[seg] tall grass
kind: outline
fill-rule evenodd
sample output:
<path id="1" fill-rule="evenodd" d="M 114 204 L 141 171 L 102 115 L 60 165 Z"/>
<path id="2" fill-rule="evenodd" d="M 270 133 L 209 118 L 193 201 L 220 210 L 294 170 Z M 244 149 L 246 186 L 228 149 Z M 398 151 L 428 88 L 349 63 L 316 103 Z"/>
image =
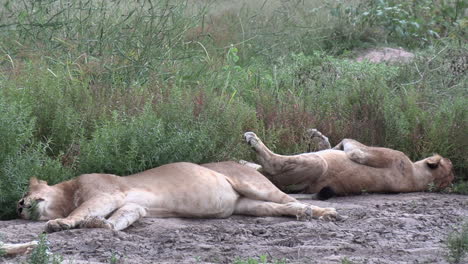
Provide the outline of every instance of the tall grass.
<path id="1" fill-rule="evenodd" d="M 395 14 L 380 19 L 363 13 L 376 14 L 381 7 L 374 1 L 259 1 L 190 1 L 186 0 L 118 1 L 79 0 L 3 1 L 0 10 L 0 171 L 0 219 L 14 217 L 14 204 L 24 192 L 28 178 L 32 175 L 55 183 L 81 173 L 104 172 L 125 175 L 173 161 L 206 162 L 220 160 L 253 158 L 242 140 L 242 134 L 249 130 L 256 131 L 274 151 L 287 154 L 307 151 L 303 135 L 306 129 L 314 127 L 328 135 L 334 144 L 345 137 L 355 138 L 367 144 L 391 147 L 405 152 L 414 160 L 436 152 L 452 159 L 458 178 L 467 181 L 467 98 L 466 65 L 467 44 L 460 40 L 467 34 L 462 24 L 467 22 L 451 11 L 466 8 L 448 3 L 431 7 L 432 20 L 426 16 L 417 21 L 438 32 L 433 35 L 407 27 L 401 29 L 409 35 L 402 39 L 395 25 L 388 24 Z M 418 47 L 415 60 L 407 64 L 375 64 L 353 61 L 354 50 L 378 45 Z M 418 5 L 411 13 L 411 19 L 416 20 L 423 15 Z M 382 1 L 390 7 L 406 3 L 396 1 Z M 447 22 L 439 16 L 452 17 Z M 440 10 L 449 10 L 438 16 Z"/>

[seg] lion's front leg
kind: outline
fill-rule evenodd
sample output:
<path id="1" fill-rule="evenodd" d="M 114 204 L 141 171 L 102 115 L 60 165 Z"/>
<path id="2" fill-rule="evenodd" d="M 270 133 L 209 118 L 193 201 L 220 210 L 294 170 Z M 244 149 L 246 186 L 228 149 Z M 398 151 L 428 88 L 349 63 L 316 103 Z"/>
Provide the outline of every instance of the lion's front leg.
<path id="1" fill-rule="evenodd" d="M 282 204 L 271 202 L 250 199 L 243 197 L 237 202 L 234 214 L 238 214 L 258 216 L 291 216 L 295 217 L 299 220 L 304 220 L 319 219 L 330 220 L 341 219 L 334 208 L 322 208 L 317 206 L 296 202 L 291 202 Z"/>
<path id="2" fill-rule="evenodd" d="M 271 151 L 257 136 L 254 132 L 246 132 L 244 135 L 245 140 L 255 151 L 257 155 L 256 156 L 262 168 L 262 172 L 264 172 L 274 177 L 279 175 L 285 172 L 290 170 L 291 166 L 290 165 L 295 162 L 296 158 L 292 156 L 286 156 L 277 154 Z"/>
<path id="3" fill-rule="evenodd" d="M 14 244 L 10 244 L 8 243 L 0 245 L 0 252 L 2 251 L 7 255 L 11 256 L 21 254 L 27 254 L 38 245 L 38 241 L 30 241 L 32 242 Z"/>
<path id="4" fill-rule="evenodd" d="M 83 222 L 86 219 L 94 217 L 105 217 L 114 211 L 118 208 L 121 207 L 124 201 L 124 197 L 123 194 L 117 194 L 113 195 L 107 194 L 102 194 L 92 198 L 88 200 L 83 203 L 71 213 L 68 217 L 64 218 L 56 219 L 48 221 L 46 225 L 46 231 L 50 233 L 50 232 L 54 232 L 79 227 Z"/>
<path id="5" fill-rule="evenodd" d="M 91 217 L 87 218 L 81 223 L 80 227 L 85 228 L 101 228 L 110 229 L 118 231 L 122 230 L 126 228 L 147 214 L 147 209 L 137 204 L 133 203 L 128 203 L 118 209 L 107 219 L 103 217 Z"/>
<path id="6" fill-rule="evenodd" d="M 145 217 L 148 211 L 144 207 L 134 203 L 129 203 L 120 208 L 114 213 L 111 216 L 108 220 L 113 226 L 115 230 L 122 230 L 126 228 L 141 218 Z"/>
<path id="7" fill-rule="evenodd" d="M 257 136 L 254 132 L 247 132 L 244 134 L 244 138 L 248 145 L 250 145 L 257 155 L 257 158 L 262 166 L 267 167 L 266 169 L 271 173 L 272 168 L 270 163 L 271 159 L 277 154 L 274 153 L 266 147 L 262 141 Z"/>

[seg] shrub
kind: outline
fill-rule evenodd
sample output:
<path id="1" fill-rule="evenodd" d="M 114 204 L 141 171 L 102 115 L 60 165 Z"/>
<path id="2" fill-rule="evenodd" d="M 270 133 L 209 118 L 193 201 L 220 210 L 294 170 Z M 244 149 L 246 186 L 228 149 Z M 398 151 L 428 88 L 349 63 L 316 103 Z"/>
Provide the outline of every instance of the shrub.
<path id="1" fill-rule="evenodd" d="M 26 191 L 30 177 L 36 177 L 46 181 L 50 184 L 54 184 L 68 179 L 72 176 L 71 171 L 63 168 L 60 162 L 47 156 L 46 151 L 48 145 L 44 143 L 40 143 L 27 148 L 20 152 L 11 155 L 5 160 L 0 169 L 0 189 L 2 193 L 0 197 L 0 219 L 10 219 L 16 217 L 16 203 Z"/>
<path id="2" fill-rule="evenodd" d="M 79 165 L 78 170 L 80 173 L 91 172 L 101 172 L 114 173 L 120 175 L 126 175 L 138 172 L 167 163 L 179 161 L 193 161 L 197 162 L 203 160 L 203 156 L 206 152 L 199 150 L 207 148 L 203 143 L 208 143 L 209 138 L 204 134 L 181 127 L 177 123 L 171 124 L 164 124 L 153 111 L 149 110 L 136 117 L 121 116 L 116 113 L 112 119 L 99 126 L 93 134 L 90 140 L 83 139 L 80 144 Z"/>
<path id="3" fill-rule="evenodd" d="M 355 6 L 338 5 L 351 18 L 351 22 L 358 28 L 377 27 L 381 29 L 380 36 L 386 39 L 409 46 L 424 46 L 431 43 L 436 39 L 449 36 L 456 38 L 461 37 L 467 32 L 463 33 L 463 14 L 465 13 L 467 5 L 462 1 L 455 0 L 451 1 L 439 1 L 421 0 L 413 1 L 391 0 L 366 0 Z"/>
<path id="4" fill-rule="evenodd" d="M 106 122 L 98 127 L 89 140 L 83 139 L 80 144 L 79 165 L 78 171 L 82 173 L 89 172 L 105 172 L 126 175 L 138 172 L 167 163 L 181 161 L 189 161 L 197 163 L 201 163 L 235 156 L 242 134 L 242 127 L 245 123 L 245 115 L 239 112 L 240 108 L 226 106 L 224 110 L 218 102 L 213 102 L 208 106 L 203 106 L 203 110 L 198 117 L 194 116 L 191 108 L 176 109 L 168 103 L 167 108 L 160 107 L 159 113 L 149 108 L 139 115 L 132 117 L 115 113 L 113 119 Z"/>
<path id="5" fill-rule="evenodd" d="M 29 178 L 33 176 L 55 183 L 67 178 L 69 174 L 64 170 L 59 162 L 46 156 L 46 151 L 48 148 L 48 143 L 36 143 L 33 138 L 34 124 L 34 118 L 31 118 L 30 108 L 24 106 L 13 102 L 8 104 L 3 98 L 0 98 L 0 149 L 3 149 L 0 153 L 0 209 L 0 219 L 13 218 L 15 214 L 16 203 L 21 197 L 25 191 Z"/>
<path id="6" fill-rule="evenodd" d="M 58 264 L 62 263 L 63 259 L 63 257 L 62 256 L 50 253 L 46 234 L 40 234 L 39 237 L 38 245 L 36 246 L 28 257 L 26 263 L 29 264 Z"/>
<path id="7" fill-rule="evenodd" d="M 34 119 L 30 119 L 30 109 L 14 102 L 9 103 L 2 97 L 0 97 L 0 138 L 2 139 L 0 142 L 0 164 L 3 164 L 10 155 L 14 155 L 21 151 L 26 145 L 30 144 L 34 129 Z"/>
<path id="8" fill-rule="evenodd" d="M 88 89 L 82 83 L 70 80 L 66 71 L 61 67 L 48 67 L 46 61 L 34 60 L 23 63 L 24 73 L 16 78 L 4 80 L 5 86 L 2 92 L 6 97 L 13 101 L 21 102 L 21 105 L 29 110 L 30 119 L 35 121 L 34 137 L 40 140 L 48 140 L 51 148 L 47 150 L 55 152 L 51 154 L 57 155 L 66 151 L 68 147 L 81 131 L 78 127 L 85 126 L 90 112 L 95 109 L 90 101 L 90 94 Z M 84 102 L 90 108 L 85 111 L 80 111 L 83 107 Z"/>

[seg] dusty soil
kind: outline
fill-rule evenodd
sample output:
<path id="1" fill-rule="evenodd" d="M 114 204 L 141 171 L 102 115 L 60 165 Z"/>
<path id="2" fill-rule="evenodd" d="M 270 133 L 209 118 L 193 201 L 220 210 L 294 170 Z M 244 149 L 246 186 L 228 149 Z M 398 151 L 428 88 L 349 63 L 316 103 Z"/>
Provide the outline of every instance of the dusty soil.
<path id="1" fill-rule="evenodd" d="M 405 50 L 401 48 L 397 49 L 393 48 L 383 47 L 385 48 L 377 48 L 366 50 L 361 52 L 355 60 L 359 62 L 362 61 L 367 60 L 374 63 L 386 62 L 393 63 L 408 63 L 414 58 L 414 54 Z"/>
<path id="2" fill-rule="evenodd" d="M 428 193 L 414 193 L 391 195 L 368 195 L 334 198 L 326 202 L 304 201 L 321 206 L 336 207 L 341 214 L 347 216 L 345 220 L 337 222 L 320 221 L 300 222 L 290 218 L 234 216 L 228 219 L 145 219 L 124 231 L 119 232 L 100 229 L 78 229 L 59 232 L 48 235 L 51 252 L 62 255 L 66 260 L 73 259 L 63 263 L 109 263 L 112 255 L 120 257 L 120 263 L 230 263 L 238 257 L 246 258 L 266 255 L 276 259 L 286 258 L 289 263 L 341 263 L 345 257 L 355 263 L 446 263 L 445 256 L 447 252 L 444 241 L 450 231 L 460 226 L 463 221 L 468 219 L 468 196 Z M 0 231 L 4 242 L 23 242 L 35 239 L 44 227 L 44 222 L 33 222 L 21 220 L 0 221 Z M 0 262 L 17 263 L 24 261 L 24 256 L 15 258 L 0 258 Z"/>

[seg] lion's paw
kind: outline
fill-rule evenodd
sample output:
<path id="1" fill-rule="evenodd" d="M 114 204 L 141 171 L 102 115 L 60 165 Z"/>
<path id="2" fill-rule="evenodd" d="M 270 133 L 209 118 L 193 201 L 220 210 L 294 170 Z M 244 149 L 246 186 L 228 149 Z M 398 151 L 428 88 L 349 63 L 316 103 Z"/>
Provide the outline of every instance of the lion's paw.
<path id="1" fill-rule="evenodd" d="M 317 212 L 314 216 L 318 217 L 319 219 L 324 220 L 331 221 L 340 219 L 339 218 L 339 216 L 335 208 L 323 208 L 316 210 Z"/>
<path id="2" fill-rule="evenodd" d="M 252 168 L 260 172 L 262 171 L 262 166 L 258 164 L 251 162 L 250 162 L 243 160 L 239 160 L 239 164 Z"/>
<path id="3" fill-rule="evenodd" d="M 310 138 L 312 138 L 316 137 L 321 138 L 325 136 L 321 133 L 321 132 L 316 129 L 308 129 L 307 132 Z"/>
<path id="4" fill-rule="evenodd" d="M 66 230 L 70 229 L 74 227 L 74 221 L 67 219 L 55 219 L 53 220 L 49 220 L 46 224 L 45 232 L 49 233 L 55 232 L 59 231 Z"/>
<path id="5" fill-rule="evenodd" d="M 353 149 L 348 151 L 347 150 L 346 154 L 348 157 L 350 159 L 355 162 L 362 164 L 365 164 L 367 160 L 367 156 L 365 152 L 363 150 L 359 149 Z"/>
<path id="6" fill-rule="evenodd" d="M 323 150 L 332 148 L 328 138 L 319 131 L 316 129 L 308 129 L 307 132 L 307 134 L 309 138 L 309 140 L 318 146 L 318 150 Z"/>
<path id="7" fill-rule="evenodd" d="M 112 230 L 114 227 L 112 223 L 111 223 L 106 219 L 102 217 L 88 217 L 83 221 L 81 222 L 80 227 L 83 228 L 103 228 Z"/>
<path id="8" fill-rule="evenodd" d="M 254 132 L 247 132 L 244 134 L 244 138 L 247 143 L 248 144 L 253 147 L 257 144 L 259 140 L 257 136 Z"/>

